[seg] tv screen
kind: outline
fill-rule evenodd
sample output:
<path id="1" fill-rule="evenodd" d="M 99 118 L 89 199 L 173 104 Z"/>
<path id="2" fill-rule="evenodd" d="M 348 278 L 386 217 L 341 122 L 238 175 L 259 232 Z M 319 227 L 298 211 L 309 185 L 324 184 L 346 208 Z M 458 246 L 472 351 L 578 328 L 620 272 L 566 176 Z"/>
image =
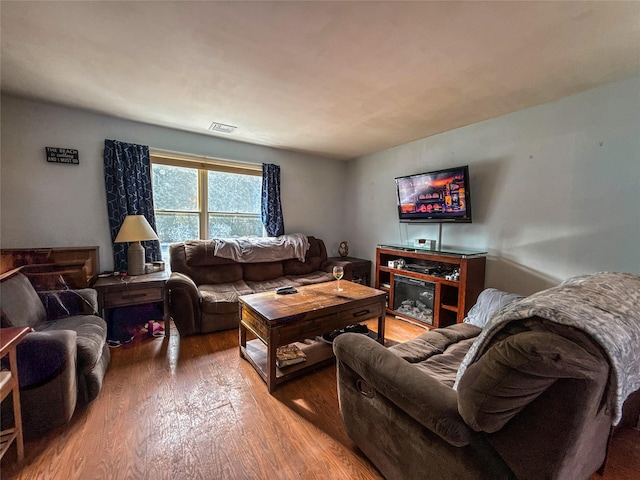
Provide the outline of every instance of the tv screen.
<path id="1" fill-rule="evenodd" d="M 396 178 L 399 220 L 403 222 L 464 222 L 468 223 L 472 221 L 471 210 L 471 203 L 468 165 Z"/>

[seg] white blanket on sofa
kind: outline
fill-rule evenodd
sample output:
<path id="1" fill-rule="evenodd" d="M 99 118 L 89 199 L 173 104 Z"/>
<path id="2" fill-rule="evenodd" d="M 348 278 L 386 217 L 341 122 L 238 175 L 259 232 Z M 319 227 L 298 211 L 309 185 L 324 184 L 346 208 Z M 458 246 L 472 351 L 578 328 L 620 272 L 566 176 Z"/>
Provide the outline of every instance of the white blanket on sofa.
<path id="1" fill-rule="evenodd" d="M 304 263 L 306 253 L 310 245 L 306 236 L 298 233 L 275 237 L 251 237 L 223 238 L 215 239 L 214 251 L 214 255 L 243 263 L 270 262 L 296 258 Z"/>
<path id="2" fill-rule="evenodd" d="M 612 389 L 609 401 L 609 408 L 613 415 L 613 425 L 620 422 L 622 411 L 622 406 L 627 396 L 640 388 L 640 276 L 627 273 L 602 273 L 571 278 L 558 286 L 537 293 L 512 303 L 500 310 L 487 324 L 470 349 L 460 366 L 454 388 L 456 388 L 467 366 L 479 359 L 493 337 L 510 322 L 535 317 L 543 318 L 560 324 L 572 326 L 585 332 L 600 344 L 609 357 L 612 373 L 610 378 Z"/>

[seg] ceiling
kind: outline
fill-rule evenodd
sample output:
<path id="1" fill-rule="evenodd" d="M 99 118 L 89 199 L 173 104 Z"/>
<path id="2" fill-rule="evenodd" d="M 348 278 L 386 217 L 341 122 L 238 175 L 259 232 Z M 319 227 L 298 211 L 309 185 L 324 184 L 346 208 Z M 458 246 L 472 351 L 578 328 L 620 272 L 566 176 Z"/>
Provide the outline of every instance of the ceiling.
<path id="1" fill-rule="evenodd" d="M 349 159 L 567 96 L 606 83 L 640 74 L 640 2 L 453 2 L 335 2 L 321 1 L 255 2 L 173 1 L 155 2 L 63 1 L 30 2 L 1 0 L 1 88 L 6 93 L 84 109 L 126 119 L 333 158 Z M 239 127 L 231 134 L 215 134 L 208 129 L 214 121 Z"/>

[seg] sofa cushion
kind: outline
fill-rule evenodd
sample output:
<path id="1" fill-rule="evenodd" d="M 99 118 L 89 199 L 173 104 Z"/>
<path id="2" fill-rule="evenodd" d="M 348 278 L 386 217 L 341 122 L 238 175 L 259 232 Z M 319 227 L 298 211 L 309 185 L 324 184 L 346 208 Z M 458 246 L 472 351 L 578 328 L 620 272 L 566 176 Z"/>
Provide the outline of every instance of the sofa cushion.
<path id="1" fill-rule="evenodd" d="M 201 267 L 203 266 L 189 268 L 189 270 L 186 274 L 198 285 L 211 284 L 218 284 L 231 283 L 242 280 L 243 276 L 242 268 L 240 264 L 234 263 L 235 264 Z"/>
<path id="2" fill-rule="evenodd" d="M 319 256 L 315 256 L 311 257 L 308 256 L 304 262 L 300 262 L 299 260 L 295 259 L 290 259 L 282 261 L 283 267 L 283 271 L 284 275 L 302 275 L 310 273 L 319 270 L 321 264 L 323 260 Z"/>
<path id="3" fill-rule="evenodd" d="M 254 293 L 242 279 L 231 283 L 202 285 L 198 287 L 201 299 L 201 307 L 203 311 L 207 313 L 238 313 L 238 296 Z"/>
<path id="4" fill-rule="evenodd" d="M 276 262 L 246 263 L 242 264 L 243 275 L 243 279 L 248 282 L 257 282 L 275 279 L 283 276 L 283 268 L 282 261 L 278 261 Z"/>
<path id="5" fill-rule="evenodd" d="M 431 330 L 412 340 L 389 347 L 390 351 L 413 364 L 422 371 L 450 387 L 454 385 L 458 369 L 467 352 L 482 329 L 465 323 L 452 325 L 448 327 Z"/>
<path id="6" fill-rule="evenodd" d="M 76 332 L 77 336 L 77 370 L 78 374 L 85 374 L 93 369 L 102 355 L 107 336 L 107 324 L 102 318 L 92 315 L 83 315 L 79 316 L 71 316 L 43 323 L 34 328 L 38 331 L 70 330 Z"/>
<path id="7" fill-rule="evenodd" d="M 287 275 L 286 277 L 290 282 L 292 284 L 303 285 L 307 285 L 325 282 L 330 281 L 336 281 L 331 273 L 318 270 L 302 275 Z"/>
<path id="8" fill-rule="evenodd" d="M 462 323 L 449 326 L 449 327 L 433 329 L 411 340 L 389 347 L 389 350 L 411 363 L 419 363 L 437 354 L 441 354 L 451 345 L 463 340 L 477 337 L 482 330 L 472 325 Z"/>
<path id="9" fill-rule="evenodd" d="M 469 339 L 461 340 L 449 346 L 443 353 L 433 356 L 415 364 L 416 367 L 441 383 L 452 388 L 455 383 L 458 370 L 462 361 L 475 340 L 475 337 Z"/>
<path id="10" fill-rule="evenodd" d="M 2 327 L 34 327 L 46 321 L 47 318 L 45 308 L 34 288 L 26 276 L 20 273 L 16 273 L 0 282 L 0 309 L 2 313 Z"/>
<path id="11" fill-rule="evenodd" d="M 518 413 L 539 396 L 559 378 L 595 379 L 605 377 L 608 366 L 601 356 L 594 355 L 572 341 L 549 332 L 529 331 L 510 336 L 489 348 L 479 360 L 468 367 L 460 380 L 458 388 L 458 409 L 467 424 L 475 430 L 490 433 L 498 431 Z"/>
<path id="12" fill-rule="evenodd" d="M 236 263 L 233 260 L 215 256 L 214 254 L 215 244 L 215 240 L 188 240 L 184 242 L 184 252 L 186 265 L 191 266 L 211 266 L 232 264 Z"/>

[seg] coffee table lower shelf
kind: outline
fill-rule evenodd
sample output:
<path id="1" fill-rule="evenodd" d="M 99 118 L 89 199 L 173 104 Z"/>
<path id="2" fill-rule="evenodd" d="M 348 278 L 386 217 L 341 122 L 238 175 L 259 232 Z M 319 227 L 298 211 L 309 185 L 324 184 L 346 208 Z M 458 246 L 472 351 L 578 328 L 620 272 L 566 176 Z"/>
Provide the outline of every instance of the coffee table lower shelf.
<path id="1" fill-rule="evenodd" d="M 311 344 L 300 342 L 294 342 L 305 354 L 307 359 L 297 364 L 291 365 L 281 368 L 276 367 L 276 384 L 282 383 L 314 369 L 320 368 L 324 366 L 331 365 L 335 360 L 332 345 L 321 341 L 315 341 Z M 261 376 L 266 383 L 267 381 L 267 346 L 259 339 L 248 340 L 245 348 L 241 346 L 242 357 L 248 361 Z M 377 339 L 377 332 L 370 330 L 367 335 L 374 340 Z"/>
<path id="2" fill-rule="evenodd" d="M 296 364 L 281 368 L 276 367 L 276 384 L 282 383 L 302 374 L 307 372 L 313 368 L 317 368 L 331 364 L 335 359 L 331 345 L 324 342 L 316 341 L 311 344 L 296 342 L 295 344 L 305 352 L 307 358 L 306 361 Z M 241 347 L 242 356 L 250 362 L 266 383 L 268 366 L 267 357 L 267 346 L 259 339 L 254 339 L 247 342 L 246 347 Z"/>

